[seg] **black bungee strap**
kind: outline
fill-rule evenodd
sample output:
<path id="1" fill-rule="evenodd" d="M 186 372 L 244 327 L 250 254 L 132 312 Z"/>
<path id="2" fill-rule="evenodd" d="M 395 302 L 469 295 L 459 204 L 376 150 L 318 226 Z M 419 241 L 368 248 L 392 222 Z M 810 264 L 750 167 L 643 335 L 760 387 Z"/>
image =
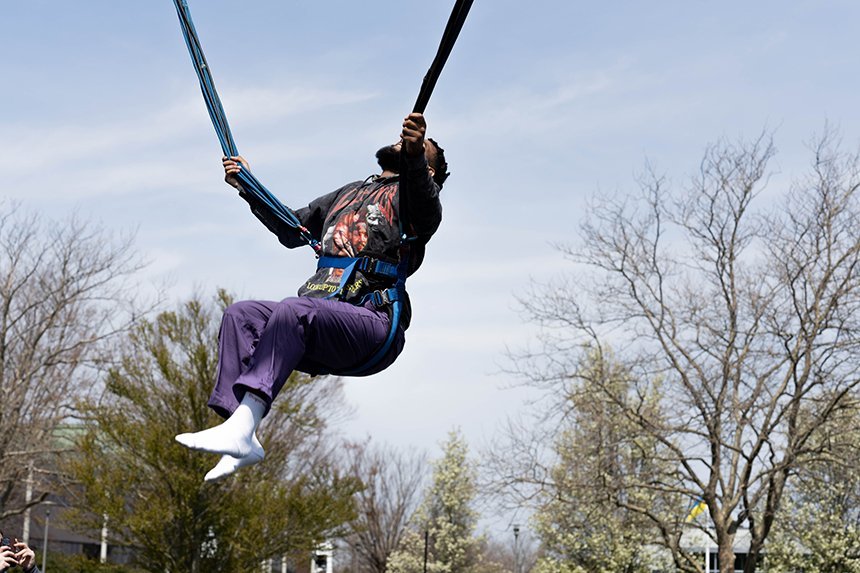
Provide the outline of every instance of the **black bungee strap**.
<path id="1" fill-rule="evenodd" d="M 450 16 L 436 55 L 424 79 L 417 99 L 413 108 L 413 112 L 424 113 L 437 81 L 459 35 L 474 0 L 457 0 Z"/>
<path id="2" fill-rule="evenodd" d="M 419 113 L 423 114 L 443 69 L 458 38 L 474 0 L 457 0 L 448 21 L 435 57 L 423 80 L 419 93 L 413 108 L 413 113 Z M 406 164 L 405 155 L 401 150 L 400 163 L 400 219 L 405 230 L 406 226 L 407 194 L 402 192 L 406 184 Z"/>

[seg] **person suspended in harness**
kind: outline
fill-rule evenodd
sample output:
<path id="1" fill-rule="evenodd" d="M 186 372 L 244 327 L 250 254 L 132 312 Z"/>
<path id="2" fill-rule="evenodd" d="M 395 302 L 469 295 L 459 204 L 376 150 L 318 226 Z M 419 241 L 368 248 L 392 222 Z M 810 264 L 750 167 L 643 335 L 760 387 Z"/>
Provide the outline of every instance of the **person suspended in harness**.
<path id="1" fill-rule="evenodd" d="M 219 336 L 219 358 L 215 385 L 207 405 L 226 421 L 205 431 L 176 435 L 176 441 L 191 449 L 220 454 L 222 458 L 204 478 L 207 482 L 229 475 L 238 468 L 262 461 L 264 452 L 255 431 L 293 370 L 315 375 L 326 374 L 371 375 L 391 366 L 404 347 L 406 330 L 411 322 L 411 309 L 403 281 L 421 265 L 426 245 L 441 223 L 442 211 L 439 194 L 448 174 L 443 150 L 431 139 L 425 137 L 427 123 L 421 113 L 412 113 L 403 122 L 400 142 L 380 148 L 375 155 L 382 173 L 347 185 L 295 211 L 303 230 L 320 242 L 321 251 L 317 271 L 298 289 L 298 296 L 276 301 L 249 300 L 234 303 L 224 311 Z M 237 188 L 255 215 L 288 249 L 308 245 L 295 228 L 282 223 L 266 202 L 246 192 L 236 175 L 249 164 L 240 156 L 223 158 L 227 182 Z"/>

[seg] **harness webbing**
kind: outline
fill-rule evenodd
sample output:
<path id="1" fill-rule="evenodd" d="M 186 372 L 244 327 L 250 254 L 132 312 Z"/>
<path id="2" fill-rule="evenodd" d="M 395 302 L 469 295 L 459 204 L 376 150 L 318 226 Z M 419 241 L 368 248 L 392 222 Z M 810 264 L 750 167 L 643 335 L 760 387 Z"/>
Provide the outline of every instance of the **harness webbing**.
<path id="1" fill-rule="evenodd" d="M 317 269 L 327 268 L 342 269 L 338 286 L 324 298 L 329 299 L 338 297 L 349 282 L 355 271 L 359 271 L 394 280 L 398 278 L 398 265 L 369 257 L 347 257 L 321 256 L 318 261 Z"/>
<path id="2" fill-rule="evenodd" d="M 192 20 L 186 0 L 174 0 L 182 31 L 198 77 L 208 111 L 224 154 L 230 157 L 237 156 L 238 152 L 208 65 Z M 280 202 L 249 170 L 240 165 L 240 172 L 236 175 L 245 191 L 270 208 L 277 218 L 290 227 L 296 229 L 301 237 L 318 253 L 321 248 L 319 241 L 312 236 L 291 210 Z"/>

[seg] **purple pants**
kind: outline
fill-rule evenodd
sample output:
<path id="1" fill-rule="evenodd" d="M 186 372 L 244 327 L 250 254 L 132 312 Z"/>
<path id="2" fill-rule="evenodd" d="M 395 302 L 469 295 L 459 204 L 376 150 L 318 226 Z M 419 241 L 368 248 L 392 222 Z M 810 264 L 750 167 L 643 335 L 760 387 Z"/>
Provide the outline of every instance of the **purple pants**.
<path id="1" fill-rule="evenodd" d="M 312 374 L 320 374 L 358 367 L 380 347 L 388 335 L 390 322 L 387 313 L 377 309 L 370 303 L 360 306 L 338 301 L 306 297 L 293 297 L 280 301 L 240 301 L 225 309 L 219 335 L 219 358 L 215 385 L 207 405 L 224 418 L 232 413 L 249 390 L 265 399 L 270 407 L 292 371 L 297 370 Z M 387 355 L 365 375 L 379 372 L 392 364 L 403 348 L 405 340 L 403 331 L 400 327 Z"/>

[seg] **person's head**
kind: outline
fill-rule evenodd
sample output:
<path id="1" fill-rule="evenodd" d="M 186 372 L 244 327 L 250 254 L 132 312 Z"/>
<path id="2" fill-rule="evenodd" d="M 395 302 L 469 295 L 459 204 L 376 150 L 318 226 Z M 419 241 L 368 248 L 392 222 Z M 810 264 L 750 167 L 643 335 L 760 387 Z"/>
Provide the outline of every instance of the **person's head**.
<path id="1" fill-rule="evenodd" d="M 448 165 L 445 158 L 444 151 L 434 139 L 428 137 L 425 142 L 425 155 L 427 158 L 428 164 L 431 168 L 432 177 L 439 187 L 442 187 L 450 174 L 448 171 Z"/>
<path id="2" fill-rule="evenodd" d="M 431 138 L 427 138 L 424 143 L 425 155 L 431 174 L 431 176 L 441 189 L 445 181 L 450 174 L 447 170 L 448 166 L 444 154 L 444 150 L 440 147 L 436 141 Z M 400 156 L 401 142 L 381 148 L 376 152 L 376 158 L 380 168 L 384 171 L 399 172 L 400 164 Z"/>

